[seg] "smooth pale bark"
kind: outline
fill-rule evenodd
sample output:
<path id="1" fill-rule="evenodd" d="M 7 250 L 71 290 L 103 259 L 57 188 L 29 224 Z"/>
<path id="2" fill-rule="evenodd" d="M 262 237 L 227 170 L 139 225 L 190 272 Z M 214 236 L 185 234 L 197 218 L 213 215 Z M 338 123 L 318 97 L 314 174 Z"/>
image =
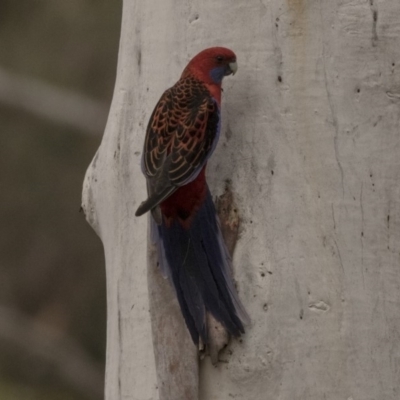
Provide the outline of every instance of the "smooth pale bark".
<path id="1" fill-rule="evenodd" d="M 113 102 L 103 141 L 84 182 L 83 205 L 88 219 L 104 243 L 107 270 L 108 324 L 106 399 L 196 399 L 198 386 L 201 400 L 317 399 L 374 400 L 400 397 L 400 122 L 400 4 L 398 0 L 245 1 L 125 1 L 117 79 Z M 223 98 L 223 130 L 220 143 L 207 169 L 212 194 L 220 195 L 229 179 L 242 225 L 234 257 L 235 277 L 240 295 L 253 320 L 242 342 L 234 341 L 220 357 L 223 361 L 215 369 L 207 358 L 198 365 L 170 286 L 158 276 L 154 263 L 150 261 L 148 285 L 146 218 L 134 218 L 134 211 L 145 197 L 145 183 L 140 171 L 140 159 L 146 123 L 161 92 L 175 82 L 191 56 L 214 44 L 232 48 L 238 56 L 239 74 L 225 79 Z M 157 385 L 149 306 L 156 329 L 155 347 L 159 380 Z"/>

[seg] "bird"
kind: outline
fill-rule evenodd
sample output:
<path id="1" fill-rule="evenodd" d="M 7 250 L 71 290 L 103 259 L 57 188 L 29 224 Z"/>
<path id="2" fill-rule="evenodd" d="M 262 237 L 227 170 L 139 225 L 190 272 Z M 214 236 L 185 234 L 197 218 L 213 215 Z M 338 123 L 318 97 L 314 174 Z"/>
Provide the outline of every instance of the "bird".
<path id="1" fill-rule="evenodd" d="M 162 94 L 149 119 L 143 149 L 141 167 L 147 183 L 148 198 L 140 204 L 135 214 L 139 216 L 151 212 L 151 238 L 157 247 L 159 265 L 164 276 L 170 280 L 175 290 L 180 308 L 193 342 L 198 346 L 207 345 L 210 339 L 207 324 L 207 312 L 219 321 L 230 335 L 237 337 L 245 332 L 244 326 L 248 324 L 250 319 L 238 296 L 232 276 L 232 262 L 221 233 L 218 217 L 206 179 L 206 165 L 218 142 L 221 129 L 221 88 L 223 77 L 236 74 L 237 68 L 236 54 L 231 50 L 223 47 L 212 47 L 202 51 L 192 58 L 183 71 L 179 80 Z"/>

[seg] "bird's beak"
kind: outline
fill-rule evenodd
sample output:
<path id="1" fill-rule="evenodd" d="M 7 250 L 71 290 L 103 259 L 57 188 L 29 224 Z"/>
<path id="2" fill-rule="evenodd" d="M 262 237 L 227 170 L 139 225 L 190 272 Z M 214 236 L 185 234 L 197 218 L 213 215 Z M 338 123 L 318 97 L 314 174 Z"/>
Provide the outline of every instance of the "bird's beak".
<path id="1" fill-rule="evenodd" d="M 238 66 L 236 61 L 229 63 L 229 68 L 232 74 L 235 75 L 236 71 L 237 73 Z"/>

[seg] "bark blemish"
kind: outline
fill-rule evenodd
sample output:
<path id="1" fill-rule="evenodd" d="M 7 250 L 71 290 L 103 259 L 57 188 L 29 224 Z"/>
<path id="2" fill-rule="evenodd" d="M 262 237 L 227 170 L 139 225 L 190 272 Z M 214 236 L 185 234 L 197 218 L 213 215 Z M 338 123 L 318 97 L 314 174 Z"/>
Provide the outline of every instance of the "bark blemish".
<path id="1" fill-rule="evenodd" d="M 372 45 L 375 46 L 377 45 L 378 37 L 377 30 L 378 12 L 376 4 L 375 5 L 374 0 L 370 0 L 370 7 L 372 15 Z"/>
<path id="2" fill-rule="evenodd" d="M 238 213 L 237 208 L 234 202 L 233 195 L 229 182 L 226 183 L 225 191 L 216 201 L 216 206 L 218 215 L 220 219 L 222 233 L 229 252 L 231 256 L 232 256 L 237 240 L 238 236 L 240 220 Z"/>
<path id="3" fill-rule="evenodd" d="M 343 261 L 341 256 L 340 249 L 338 245 L 336 240 L 334 240 L 334 242 L 336 250 L 339 260 L 340 264 L 343 274 L 345 273 Z"/>
<path id="4" fill-rule="evenodd" d="M 142 53 L 140 47 L 137 52 L 137 64 L 139 68 L 139 75 L 140 73 L 141 65 L 142 57 Z"/>
<path id="5" fill-rule="evenodd" d="M 333 230 L 336 231 L 336 222 L 334 209 L 333 202 L 331 205 L 332 212 L 333 226 Z"/>
<path id="6" fill-rule="evenodd" d="M 328 74 L 326 62 L 327 58 L 326 51 L 326 44 L 324 40 L 322 50 L 322 60 L 325 90 L 326 92 L 328 105 L 329 107 L 332 119 L 332 124 L 334 128 L 334 132 L 333 141 L 335 158 L 339 169 L 341 181 L 342 191 L 342 195 L 344 198 L 344 171 L 341 162 L 341 158 L 339 148 L 339 135 L 340 131 L 339 120 L 337 115 L 336 108 L 331 91 L 330 84 L 328 78 Z"/>
<path id="7" fill-rule="evenodd" d="M 229 125 L 228 125 L 226 129 L 226 131 L 225 135 L 227 139 L 228 142 L 232 136 L 232 131 Z"/>
<path id="8" fill-rule="evenodd" d="M 175 373 L 179 368 L 179 361 L 174 360 L 169 363 L 168 369 L 171 374 Z"/>
<path id="9" fill-rule="evenodd" d="M 394 101 L 400 101 L 400 93 L 396 92 L 387 91 L 386 93 L 387 97 L 390 97 L 388 98 Z"/>
<path id="10" fill-rule="evenodd" d="M 361 219 L 361 269 L 363 284 L 364 290 L 365 288 L 364 265 L 364 218 L 363 197 L 363 181 L 361 184 L 360 196 L 359 203 L 360 201 Z"/>
<path id="11" fill-rule="evenodd" d="M 303 0 L 288 0 L 288 5 L 290 10 L 295 12 L 298 16 L 299 15 L 303 14 L 305 7 L 305 1 Z"/>
<path id="12" fill-rule="evenodd" d="M 310 302 L 308 306 L 311 311 L 323 313 L 328 311 L 330 310 L 330 306 L 326 303 L 323 301 L 321 300 L 317 302 Z"/>
<path id="13" fill-rule="evenodd" d="M 139 77 L 141 75 L 142 59 L 142 51 L 140 46 L 139 44 L 136 48 L 136 61 L 138 69 L 138 73 Z"/>
<path id="14" fill-rule="evenodd" d="M 198 13 L 194 13 L 190 16 L 189 21 L 189 23 L 193 23 L 199 20 L 199 15 Z"/>

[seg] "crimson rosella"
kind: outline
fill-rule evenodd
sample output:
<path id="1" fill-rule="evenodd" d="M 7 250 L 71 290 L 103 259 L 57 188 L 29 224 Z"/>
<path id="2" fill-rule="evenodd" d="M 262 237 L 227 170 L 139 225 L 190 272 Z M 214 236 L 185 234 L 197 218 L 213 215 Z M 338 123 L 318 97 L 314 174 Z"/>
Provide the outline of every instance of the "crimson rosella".
<path id="1" fill-rule="evenodd" d="M 142 169 L 147 181 L 148 197 L 136 210 L 137 217 L 151 210 L 151 235 L 157 246 L 159 263 L 164 274 L 172 281 L 183 316 L 194 343 L 199 345 L 199 339 L 206 345 L 208 341 L 206 313 L 211 313 L 233 337 L 244 333 L 244 324 L 248 322 L 249 318 L 237 295 L 231 273 L 231 260 L 222 237 L 214 204 L 205 179 L 206 164 L 217 144 L 221 125 L 221 85 L 223 77 L 235 73 L 237 69 L 236 56 L 231 50 L 221 47 L 214 47 L 202 51 L 190 61 L 176 84 L 164 92 L 151 115 L 147 129 L 142 158 Z"/>

